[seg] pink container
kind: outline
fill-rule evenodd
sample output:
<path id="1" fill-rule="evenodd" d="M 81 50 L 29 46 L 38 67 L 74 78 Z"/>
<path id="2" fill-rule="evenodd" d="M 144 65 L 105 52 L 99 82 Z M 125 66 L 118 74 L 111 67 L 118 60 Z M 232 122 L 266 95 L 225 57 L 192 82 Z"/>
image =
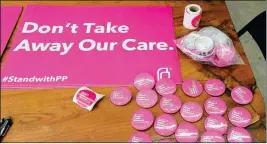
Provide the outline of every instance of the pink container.
<path id="1" fill-rule="evenodd" d="M 231 95 L 232 98 L 236 103 L 241 104 L 247 104 L 251 102 L 253 98 L 253 94 L 252 93 L 248 88 L 242 86 L 239 86 L 235 87 L 233 90 L 232 88 Z"/>
<path id="2" fill-rule="evenodd" d="M 225 84 L 220 80 L 216 79 L 212 79 L 207 81 L 206 82 L 204 86 L 205 91 L 210 95 L 214 96 L 218 96 L 222 95 L 225 91 L 226 87 L 225 89 Z"/>
<path id="3" fill-rule="evenodd" d="M 134 80 L 134 85 L 138 90 L 142 90 L 151 89 L 153 88 L 155 84 L 155 80 L 153 76 L 151 74 L 147 73 L 142 73 L 138 75 L 137 75 Z"/>
<path id="4" fill-rule="evenodd" d="M 146 143 L 144 142 L 148 143 L 151 143 L 152 141 L 150 137 L 150 136 L 143 132 L 136 132 L 136 133 L 132 135 L 128 141 L 130 143 L 143 143 L 141 142 Z"/>
<path id="5" fill-rule="evenodd" d="M 215 131 L 220 133 L 221 134 L 225 134 L 227 130 L 228 127 L 227 122 L 222 116 L 218 115 L 211 115 L 207 117 L 204 122 L 204 126 L 207 131 Z"/>
<path id="6" fill-rule="evenodd" d="M 190 79 L 186 80 L 182 83 L 182 89 L 185 94 L 191 97 L 196 97 L 200 96 L 203 91 L 203 87 L 202 87 L 201 83 L 196 80 Z"/>
<path id="7" fill-rule="evenodd" d="M 222 136 L 223 135 L 215 131 L 207 131 L 203 133 L 201 137 L 201 140 L 199 140 L 203 143 L 224 143 L 225 141 L 224 137 Z"/>
<path id="8" fill-rule="evenodd" d="M 154 126 L 155 131 L 160 135 L 164 136 L 168 136 L 172 135 L 175 131 L 177 127 L 178 124 L 177 123 L 176 118 L 171 115 L 167 114 L 163 114 L 159 116 L 158 116 L 155 121 Z"/>
<path id="9" fill-rule="evenodd" d="M 229 120 L 234 126 L 239 127 L 245 127 L 249 126 L 252 122 L 251 115 L 248 110 L 242 107 L 236 107 L 234 108 L 233 108 L 229 111 L 228 116 Z"/>
<path id="10" fill-rule="evenodd" d="M 154 106 L 157 102 L 158 100 L 158 96 L 156 92 L 152 90 L 148 89 L 147 90 L 143 90 L 138 92 L 136 96 L 136 101 L 139 106 L 143 108 L 150 108 Z"/>
<path id="11" fill-rule="evenodd" d="M 163 78 L 159 80 L 156 84 L 156 90 L 159 94 L 163 96 L 168 95 L 174 94 L 176 91 L 176 85 L 171 79 Z"/>
<path id="12" fill-rule="evenodd" d="M 227 137 L 228 141 L 228 142 L 233 143 L 242 143 L 240 142 L 246 143 L 250 143 L 252 142 L 252 138 L 251 135 L 246 129 L 238 127 L 234 127 L 232 128 L 228 131 Z"/>
<path id="13" fill-rule="evenodd" d="M 203 110 L 199 104 L 194 102 L 186 102 L 188 103 L 184 103 L 181 108 L 180 111 L 181 117 L 185 120 L 189 122 L 195 122 L 199 120 L 202 116 L 203 114 Z"/>
<path id="14" fill-rule="evenodd" d="M 154 121 L 154 117 L 151 111 L 145 109 L 141 109 L 137 111 L 133 114 L 133 115 L 131 119 L 131 123 L 134 128 L 138 130 L 145 130 L 152 126 L 152 125 Z"/>
<path id="15" fill-rule="evenodd" d="M 227 107 L 226 104 L 223 99 L 222 99 L 218 97 L 212 97 L 208 99 L 207 99 L 204 104 L 205 111 L 210 115 L 223 115 L 226 111 Z"/>
<path id="16" fill-rule="evenodd" d="M 162 97 L 160 101 L 160 108 L 166 113 L 174 113 L 178 112 L 180 108 L 182 103 L 181 102 L 180 98 L 178 96 L 174 95 L 167 95 L 163 97 Z"/>
<path id="17" fill-rule="evenodd" d="M 188 143 L 188 142 L 192 143 L 197 142 L 199 135 L 197 128 L 192 124 L 186 122 L 181 124 L 177 127 L 177 129 L 175 133 L 175 137 L 177 141 L 177 142 L 184 143 Z"/>
<path id="18" fill-rule="evenodd" d="M 131 91 L 128 88 L 124 87 L 118 87 L 116 88 L 111 92 L 110 97 L 111 102 L 116 105 L 121 106 L 126 104 L 129 103 L 132 97 Z"/>

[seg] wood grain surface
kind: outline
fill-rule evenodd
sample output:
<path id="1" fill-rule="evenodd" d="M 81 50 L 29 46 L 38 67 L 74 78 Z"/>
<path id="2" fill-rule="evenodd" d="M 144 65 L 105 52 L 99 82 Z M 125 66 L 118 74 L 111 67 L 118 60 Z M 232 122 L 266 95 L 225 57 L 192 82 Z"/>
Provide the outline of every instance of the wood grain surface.
<path id="1" fill-rule="evenodd" d="M 135 97 L 137 90 L 133 87 L 129 87 L 132 91 L 134 96 L 129 104 L 125 106 L 119 107 L 112 104 L 109 99 L 109 95 L 115 87 L 99 88 L 93 87 L 92 89 L 99 93 L 106 94 L 105 98 L 100 101 L 91 112 L 81 108 L 72 101 L 73 95 L 77 89 L 56 89 L 22 90 L 1 90 L 1 117 L 11 116 L 15 122 L 3 140 L 5 142 L 127 142 L 130 136 L 135 132 L 130 123 L 130 119 L 133 113 L 141 108 L 135 103 Z M 191 78 L 197 79 L 203 83 L 207 80 L 213 78 L 221 79 L 226 84 L 227 90 L 221 97 L 226 101 L 228 107 L 227 112 L 232 108 L 236 106 L 241 106 L 232 101 L 230 96 L 230 92 L 232 88 L 238 85 L 242 85 L 251 89 L 254 95 L 254 99 L 250 104 L 243 106 L 249 110 L 253 118 L 253 124 L 247 128 L 253 137 L 253 142 L 266 142 L 266 114 L 264 102 L 255 80 L 246 56 L 244 52 L 235 30 L 226 6 L 223 1 L 193 1 L 202 7 L 203 11 L 200 27 L 213 25 L 226 33 L 234 42 L 235 46 L 245 63 L 245 65 L 232 66 L 225 68 L 218 68 L 200 64 L 191 60 L 179 51 L 180 60 L 183 80 Z M 2 1 L 1 5 L 20 5 L 25 7 L 28 4 L 74 5 L 119 5 L 123 6 L 128 5 L 168 5 L 173 6 L 173 15 L 177 39 L 191 32 L 182 26 L 184 7 L 191 3 L 187 1 Z M 194 101 L 199 103 L 203 106 L 204 101 L 211 96 L 204 92 L 198 98 L 190 98 L 183 93 L 180 85 L 177 85 L 177 90 L 176 94 L 180 97 L 183 103 L 190 101 Z M 151 136 L 154 142 L 164 139 L 168 139 L 175 141 L 173 136 L 167 137 L 163 137 L 156 134 L 153 127 L 145 132 Z M 194 123 L 199 129 L 201 135 L 204 131 L 204 119 L 208 116 L 205 112 L 204 115 L 198 122 Z M 154 116 L 158 116 L 163 113 L 158 104 L 149 110 L 153 111 Z M 2 63 L 4 63 L 5 58 L 12 43 L 11 39 L 2 59 Z M 173 114 L 179 123 L 185 122 L 178 113 Z M 229 128 L 232 126 L 228 120 Z M 223 116 L 227 119 L 227 113 Z"/>

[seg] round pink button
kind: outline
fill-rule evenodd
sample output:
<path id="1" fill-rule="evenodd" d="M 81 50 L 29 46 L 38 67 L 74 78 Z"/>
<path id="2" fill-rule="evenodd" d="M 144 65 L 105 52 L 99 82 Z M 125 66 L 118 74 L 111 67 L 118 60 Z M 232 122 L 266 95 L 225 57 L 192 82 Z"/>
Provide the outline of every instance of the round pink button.
<path id="1" fill-rule="evenodd" d="M 145 130 L 152 126 L 152 125 L 154 121 L 154 117 L 151 111 L 145 109 L 141 109 L 137 111 L 133 114 L 133 115 L 131 119 L 131 123 L 134 128 L 138 130 Z"/>
<path id="2" fill-rule="evenodd" d="M 186 143 L 190 142 L 191 143 L 197 142 L 199 134 L 197 128 L 192 124 L 186 122 L 181 124 L 180 124 L 177 129 L 175 133 L 175 137 L 177 141 L 178 142 L 182 143 Z"/>
<path id="3" fill-rule="evenodd" d="M 252 93 L 248 88 L 242 86 L 239 86 L 235 87 L 233 90 L 232 88 L 231 95 L 232 98 L 236 103 L 241 104 L 247 104 L 251 102 L 253 98 L 253 94 Z"/>
<path id="4" fill-rule="evenodd" d="M 145 108 L 150 108 L 152 107 L 157 103 L 158 99 L 157 93 L 155 91 L 148 89 L 147 90 L 143 90 L 139 91 L 136 97 L 136 101 L 139 106 Z"/>
<path id="5" fill-rule="evenodd" d="M 161 140 L 158 142 L 163 143 L 173 143 L 169 140 Z"/>
<path id="6" fill-rule="evenodd" d="M 238 127 L 235 127 L 231 128 L 228 132 L 227 136 L 228 142 L 233 143 L 243 142 L 246 143 L 250 143 L 252 142 L 252 138 L 251 135 L 246 129 Z"/>
<path id="7" fill-rule="evenodd" d="M 176 90 L 176 85 L 171 79 L 163 78 L 159 80 L 156 84 L 156 90 L 159 94 L 163 96 L 167 95 L 174 94 Z"/>
<path id="8" fill-rule="evenodd" d="M 134 143 L 133 142 L 139 143 L 143 142 L 147 142 L 148 143 L 153 141 L 151 140 L 150 136 L 143 132 L 138 132 L 134 134 L 133 134 L 128 141 L 128 142 L 132 143 L 130 142 Z"/>
<path id="9" fill-rule="evenodd" d="M 225 91 L 226 87 L 225 89 L 225 84 L 220 80 L 216 79 L 212 79 L 207 81 L 206 82 L 204 86 L 205 91 L 209 94 L 213 96 L 218 96 L 222 95 Z"/>
<path id="10" fill-rule="evenodd" d="M 154 126 L 155 131 L 160 135 L 164 136 L 168 136 L 172 135 L 175 131 L 177 127 L 178 124 L 177 123 L 176 118 L 171 115 L 167 114 L 163 114 L 159 116 L 158 116 L 155 121 Z"/>
<path id="11" fill-rule="evenodd" d="M 204 122 L 205 129 L 208 131 L 215 131 L 220 133 L 221 134 L 225 134 L 227 130 L 228 127 L 227 122 L 222 116 L 218 115 L 211 115 L 207 117 Z"/>
<path id="12" fill-rule="evenodd" d="M 151 89 L 153 88 L 155 84 L 155 80 L 153 76 L 151 74 L 147 73 L 142 73 L 138 75 L 135 78 L 134 82 L 134 86 L 139 90 Z"/>
<path id="13" fill-rule="evenodd" d="M 160 108 L 166 113 L 175 113 L 180 109 L 181 105 L 181 101 L 179 97 L 175 95 L 167 95 L 163 97 L 162 97 L 160 101 Z"/>
<path id="14" fill-rule="evenodd" d="M 182 89 L 186 95 L 187 95 L 191 97 L 196 97 L 200 95 L 203 91 L 203 87 L 202 87 L 201 83 L 196 80 L 190 79 L 186 80 L 182 83 Z"/>
<path id="15" fill-rule="evenodd" d="M 185 120 L 189 122 L 195 122 L 199 120 L 202 116 L 203 114 L 203 110 L 199 104 L 194 102 L 188 102 L 184 104 L 183 104 L 180 110 L 181 117 Z"/>
<path id="16" fill-rule="evenodd" d="M 112 103 L 119 106 L 127 104 L 131 100 L 132 96 L 131 92 L 128 88 L 124 87 L 118 87 L 116 88 L 112 91 L 110 95 L 110 99 Z"/>
<path id="17" fill-rule="evenodd" d="M 209 142 L 216 143 L 224 143 L 225 141 L 224 137 L 222 136 L 223 135 L 215 131 L 207 131 L 203 133 L 201 137 L 201 140 L 199 140 L 203 143 L 207 143 Z"/>
<path id="18" fill-rule="evenodd" d="M 207 99 L 204 104 L 205 111 L 210 115 L 223 115 L 226 111 L 227 107 L 226 104 L 223 99 L 222 99 L 218 97 L 212 97 L 208 99 Z"/>
<path id="19" fill-rule="evenodd" d="M 229 120 L 234 126 L 239 127 L 246 127 L 250 125 L 252 121 L 251 116 L 251 115 L 248 110 L 242 107 L 237 107 L 233 108 L 229 111 L 228 116 Z"/>

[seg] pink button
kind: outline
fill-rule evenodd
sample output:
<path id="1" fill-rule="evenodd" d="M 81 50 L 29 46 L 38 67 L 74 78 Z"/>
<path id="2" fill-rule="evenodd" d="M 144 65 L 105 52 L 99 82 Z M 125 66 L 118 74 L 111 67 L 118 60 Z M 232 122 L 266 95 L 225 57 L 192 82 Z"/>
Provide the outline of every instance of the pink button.
<path id="1" fill-rule="evenodd" d="M 245 127 L 249 126 L 252 122 L 251 115 L 248 110 L 242 107 L 236 107 L 234 108 L 233 108 L 229 111 L 228 116 L 229 120 L 234 126 L 239 127 Z"/>
<path id="2" fill-rule="evenodd" d="M 224 137 L 222 136 L 223 135 L 215 131 L 207 131 L 203 133 L 201 137 L 201 140 L 199 140 L 203 143 L 207 143 L 209 142 L 216 143 L 224 143 L 225 141 Z"/>
<path id="3" fill-rule="evenodd" d="M 175 95 L 167 95 L 163 97 L 162 97 L 160 101 L 160 108 L 166 113 L 175 113 L 180 109 L 181 105 L 181 101 L 179 97 Z"/>
<path id="4" fill-rule="evenodd" d="M 203 92 L 203 88 L 201 84 L 201 83 L 196 80 L 190 79 L 186 80 L 182 83 L 182 89 L 186 95 L 193 97 L 197 97 L 198 96 Z"/>
<path id="5" fill-rule="evenodd" d="M 151 89 L 153 88 L 155 84 L 155 80 L 153 76 L 151 74 L 147 73 L 142 73 L 138 75 L 135 78 L 134 82 L 134 86 L 139 90 Z"/>
<path id="6" fill-rule="evenodd" d="M 130 142 L 134 143 L 133 142 L 139 143 L 142 142 L 147 142 L 148 143 L 153 141 L 151 140 L 150 136 L 143 132 L 136 132 L 136 133 L 132 135 L 128 141 L 128 142 L 132 143 Z"/>
<path id="7" fill-rule="evenodd" d="M 173 143 L 169 140 L 161 140 L 158 142 L 163 143 Z"/>
<path id="8" fill-rule="evenodd" d="M 203 110 L 199 104 L 194 102 L 188 102 L 184 104 L 183 104 L 180 110 L 181 117 L 185 120 L 189 122 L 195 122 L 199 120 L 202 116 L 203 114 Z"/>
<path id="9" fill-rule="evenodd" d="M 172 135 L 175 131 L 177 127 L 178 124 L 177 123 L 176 118 L 171 115 L 167 114 L 163 114 L 159 116 L 158 116 L 155 121 L 154 126 L 155 131 L 160 135 L 164 136 L 168 136 Z"/>
<path id="10" fill-rule="evenodd" d="M 139 106 L 145 108 L 150 108 L 152 107 L 157 103 L 158 99 L 157 93 L 155 91 L 148 89 L 147 90 L 143 90 L 138 92 L 136 97 L 136 101 Z"/>
<path id="11" fill-rule="evenodd" d="M 204 104 L 205 111 L 210 115 L 223 115 L 226 111 L 227 107 L 226 104 L 223 99 L 222 99 L 218 97 L 212 97 L 208 99 L 207 99 Z"/>
<path id="12" fill-rule="evenodd" d="M 186 143 L 190 142 L 192 143 L 197 142 L 199 134 L 197 128 L 192 124 L 186 122 L 181 124 L 180 124 L 177 129 L 175 133 L 175 137 L 177 141 L 178 142 L 182 143 Z"/>
<path id="13" fill-rule="evenodd" d="M 248 88 L 242 86 L 239 86 L 235 87 L 233 90 L 232 88 L 231 95 L 232 98 L 236 103 L 241 104 L 247 104 L 251 102 L 253 98 L 253 94 L 252 93 Z"/>
<path id="14" fill-rule="evenodd" d="M 235 143 L 242 142 L 247 143 L 251 143 L 252 141 L 252 139 L 251 135 L 246 129 L 238 127 L 235 127 L 231 128 L 228 132 L 227 136 L 228 142 Z"/>
<path id="15" fill-rule="evenodd" d="M 132 97 L 131 91 L 128 88 L 124 87 L 118 87 L 116 88 L 111 92 L 110 99 L 113 104 L 120 106 L 124 105 L 130 102 L 130 101 Z"/>
<path id="16" fill-rule="evenodd" d="M 134 128 L 138 130 L 145 130 L 152 126 L 152 125 L 154 121 L 154 117 L 151 111 L 145 109 L 141 109 L 137 111 L 133 114 L 133 115 L 131 119 L 131 123 Z"/>
<path id="17" fill-rule="evenodd" d="M 156 84 L 156 90 L 159 94 L 163 96 L 168 95 L 174 94 L 176 90 L 176 85 L 171 79 L 163 78 L 159 80 Z"/>
<path id="18" fill-rule="evenodd" d="M 220 80 L 216 79 L 212 79 L 207 81 L 206 82 L 204 86 L 205 91 L 210 95 L 214 96 L 218 96 L 222 95 L 225 91 L 226 87 L 225 89 L 225 84 Z"/>
<path id="19" fill-rule="evenodd" d="M 226 132 L 228 127 L 227 122 L 222 116 L 218 115 L 212 115 L 208 116 L 205 120 L 204 125 L 206 130 L 209 131 L 215 131 L 221 133 L 221 134 L 225 134 Z"/>

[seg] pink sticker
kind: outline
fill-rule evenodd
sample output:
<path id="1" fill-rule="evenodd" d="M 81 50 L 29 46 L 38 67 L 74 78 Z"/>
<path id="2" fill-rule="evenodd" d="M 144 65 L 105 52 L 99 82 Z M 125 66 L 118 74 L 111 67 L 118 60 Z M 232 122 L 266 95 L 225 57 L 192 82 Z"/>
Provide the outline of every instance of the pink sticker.
<path id="1" fill-rule="evenodd" d="M 150 108 L 152 107 L 157 103 L 158 99 L 157 93 L 155 91 L 148 89 L 147 90 L 143 90 L 138 92 L 136 96 L 136 101 L 139 106 L 145 108 Z"/>
<path id="2" fill-rule="evenodd" d="M 210 95 L 214 96 L 218 96 L 222 95 L 225 91 L 226 87 L 225 89 L 225 84 L 220 80 L 216 79 L 212 79 L 207 81 L 206 82 L 204 86 L 205 91 Z"/>
<path id="3" fill-rule="evenodd" d="M 174 94 L 176 91 L 176 85 L 173 80 L 167 78 L 164 78 L 160 79 L 158 82 L 157 80 L 156 86 L 156 90 L 159 94 L 163 96 L 168 95 Z"/>
<path id="4" fill-rule="evenodd" d="M 225 134 L 227 130 L 228 127 L 227 122 L 222 116 L 218 115 L 211 115 L 207 117 L 204 122 L 204 126 L 207 131 L 214 131 L 218 132 L 222 134 Z"/>
<path id="5" fill-rule="evenodd" d="M 230 129 L 227 135 L 228 142 L 233 143 L 238 143 L 242 142 L 246 143 L 250 143 L 252 142 L 252 138 L 251 135 L 246 129 L 238 127 L 234 127 Z"/>
<path id="6" fill-rule="evenodd" d="M 199 104 L 195 102 L 186 102 L 188 103 L 184 103 L 181 108 L 180 111 L 181 117 L 185 120 L 189 122 L 195 122 L 199 120 L 201 118 L 203 114 L 203 110 Z"/>
<path id="7" fill-rule="evenodd" d="M 150 136 L 143 132 L 136 132 L 136 133 L 132 135 L 128 141 L 130 143 L 140 143 L 144 142 L 145 144 L 145 142 L 149 143 L 153 141 L 151 140 Z"/>
<path id="8" fill-rule="evenodd" d="M 207 99 L 204 104 L 205 111 L 210 115 L 223 115 L 226 111 L 227 107 L 226 104 L 223 99 L 222 99 L 218 97 L 212 97 L 208 99 Z"/>
<path id="9" fill-rule="evenodd" d="M 151 89 L 153 88 L 155 84 L 155 80 L 153 76 L 151 74 L 147 73 L 142 73 L 138 75 L 135 78 L 134 82 L 134 86 L 139 90 Z"/>
<path id="10" fill-rule="evenodd" d="M 154 117 L 151 111 L 145 109 L 141 109 L 137 111 L 136 111 L 133 115 L 131 119 L 131 123 L 133 127 L 137 130 L 145 130 L 152 126 L 152 125 L 154 121 Z"/>
<path id="11" fill-rule="evenodd" d="M 180 98 L 178 96 L 174 95 L 167 95 L 163 97 L 162 97 L 160 101 L 160 108 L 166 113 L 174 113 L 178 112 L 180 108 L 182 103 L 181 102 Z"/>
<path id="12" fill-rule="evenodd" d="M 211 143 L 209 142 L 216 143 L 224 143 L 225 141 L 224 137 L 219 132 L 213 131 L 207 131 L 203 133 L 201 137 L 201 140 L 199 140 L 203 143 Z"/>
<path id="13" fill-rule="evenodd" d="M 169 140 L 161 140 L 158 142 L 163 143 L 173 143 Z"/>
<path id="14" fill-rule="evenodd" d="M 124 105 L 130 102 L 130 101 L 132 97 L 131 91 L 128 88 L 124 87 L 118 87 L 116 88 L 111 92 L 110 99 L 113 104 L 120 106 Z"/>
<path id="15" fill-rule="evenodd" d="M 228 116 L 229 120 L 234 126 L 239 127 L 245 127 L 249 126 L 252 122 L 251 116 L 250 112 L 246 109 L 242 107 L 237 107 L 233 108 L 229 111 Z"/>
<path id="16" fill-rule="evenodd" d="M 175 133 L 175 137 L 177 141 L 178 142 L 182 143 L 186 143 L 190 142 L 192 143 L 197 142 L 199 134 L 197 128 L 192 124 L 186 122 L 181 124 L 180 124 L 177 129 Z"/>
<path id="17" fill-rule="evenodd" d="M 235 87 L 233 90 L 232 88 L 231 95 L 232 98 L 236 103 L 241 104 L 247 104 L 251 102 L 253 98 L 253 94 L 252 93 L 248 88 L 242 86 L 239 86 Z"/>
<path id="18" fill-rule="evenodd" d="M 201 84 L 201 83 L 196 80 L 190 79 L 187 80 L 182 83 L 182 89 L 186 95 L 193 97 L 194 97 L 201 96 L 199 95 L 203 92 L 203 88 Z"/>
<path id="19" fill-rule="evenodd" d="M 167 114 L 163 114 L 159 116 L 158 116 L 155 121 L 154 126 L 155 131 L 160 135 L 164 136 L 168 136 L 172 135 L 175 131 L 177 127 L 178 124 L 177 123 L 176 118 L 171 115 Z"/>

